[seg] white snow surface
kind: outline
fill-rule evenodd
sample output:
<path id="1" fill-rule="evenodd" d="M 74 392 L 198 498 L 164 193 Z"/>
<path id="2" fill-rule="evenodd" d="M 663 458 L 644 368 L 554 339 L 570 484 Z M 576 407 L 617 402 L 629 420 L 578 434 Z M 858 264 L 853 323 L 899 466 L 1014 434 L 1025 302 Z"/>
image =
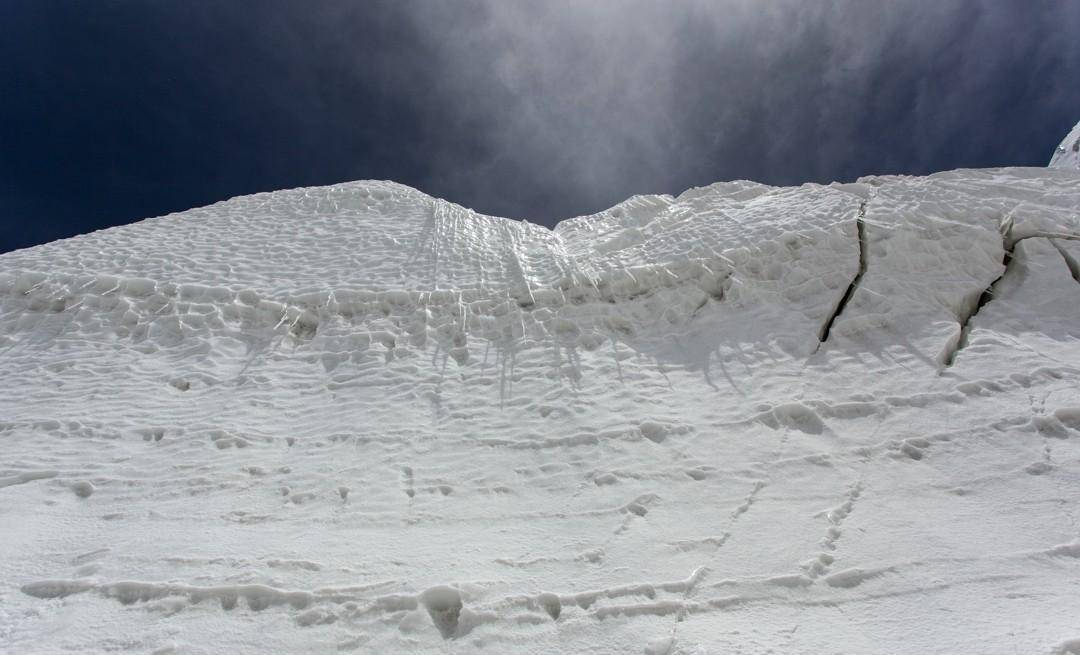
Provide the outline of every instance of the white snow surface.
<path id="1" fill-rule="evenodd" d="M 1052 168 L 1057 168 L 1069 170 L 1080 170 L 1080 121 L 1078 123 L 1055 150 L 1049 165 Z"/>
<path id="2" fill-rule="evenodd" d="M 1080 641 L 1080 172 L 1066 168 L 958 170 L 924 177 L 869 177 L 855 183 L 778 188 L 747 182 L 720 183 L 671 196 L 638 196 L 606 211 L 547 228 L 476 213 L 395 183 L 364 182 L 259 194 L 0 256 L 0 652 L 270 653 L 351 651 L 369 653 L 1078 653 Z"/>

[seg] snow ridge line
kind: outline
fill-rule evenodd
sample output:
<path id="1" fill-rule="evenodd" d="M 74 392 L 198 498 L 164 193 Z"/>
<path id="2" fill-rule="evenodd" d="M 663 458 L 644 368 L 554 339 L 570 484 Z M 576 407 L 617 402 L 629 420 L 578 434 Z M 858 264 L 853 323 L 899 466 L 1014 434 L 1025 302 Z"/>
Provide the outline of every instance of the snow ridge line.
<path id="1" fill-rule="evenodd" d="M 169 315 L 177 311 L 177 304 L 203 304 L 228 309 L 232 318 L 252 321 L 250 327 L 287 325 L 298 328 L 307 337 L 314 336 L 321 320 L 327 317 L 392 312 L 420 307 L 437 307 L 453 310 L 465 303 L 477 305 L 468 309 L 470 313 L 484 313 L 511 300 L 523 310 L 542 307 L 559 308 L 569 304 L 610 303 L 646 296 L 659 289 L 693 285 L 716 300 L 722 299 L 731 268 L 723 258 L 713 260 L 695 259 L 615 270 L 587 283 L 567 277 L 552 285 L 537 287 L 529 285 L 524 274 L 520 275 L 521 287 L 501 289 L 477 287 L 432 290 L 398 289 L 376 290 L 339 288 L 308 292 L 285 297 L 270 297 L 255 291 L 105 275 L 75 277 L 23 271 L 0 274 L 0 299 L 11 299 L 20 304 L 20 311 L 39 313 L 60 313 L 83 305 L 87 298 L 100 298 L 107 306 L 101 311 L 113 311 L 120 302 L 127 309 L 145 312 L 148 316 Z"/>
<path id="2" fill-rule="evenodd" d="M 823 325 L 818 336 L 819 343 L 814 350 L 815 354 L 828 339 L 834 324 L 853 296 L 867 269 L 867 240 L 865 220 L 866 208 L 869 201 L 863 201 L 860 206 L 856 220 L 857 237 L 859 250 L 859 264 L 857 272 L 849 284 L 840 300 Z"/>

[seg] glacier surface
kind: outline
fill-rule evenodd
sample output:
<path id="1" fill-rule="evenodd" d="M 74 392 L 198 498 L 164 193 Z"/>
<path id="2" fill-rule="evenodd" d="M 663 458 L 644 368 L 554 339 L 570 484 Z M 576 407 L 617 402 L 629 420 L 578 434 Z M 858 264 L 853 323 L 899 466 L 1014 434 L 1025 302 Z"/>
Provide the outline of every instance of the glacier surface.
<path id="1" fill-rule="evenodd" d="M 361 182 L 253 195 L 0 256 L 0 652 L 94 652 L 217 653 L 314 652 L 567 653 L 1080 653 L 1080 173 L 1067 149 L 1051 167 L 953 171 L 922 177 L 867 177 L 855 183 L 778 188 L 749 182 L 718 183 L 677 196 L 637 196 L 605 211 L 548 228 L 479 214 L 396 183 Z"/>

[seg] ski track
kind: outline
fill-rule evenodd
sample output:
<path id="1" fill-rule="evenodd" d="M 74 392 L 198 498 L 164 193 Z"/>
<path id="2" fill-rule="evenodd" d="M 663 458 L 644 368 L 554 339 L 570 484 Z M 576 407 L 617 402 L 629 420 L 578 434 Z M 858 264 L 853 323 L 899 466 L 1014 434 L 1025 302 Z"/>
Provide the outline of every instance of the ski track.
<path id="1" fill-rule="evenodd" d="M 778 188 L 747 182 L 721 183 L 672 196 L 637 196 L 606 211 L 547 228 L 483 215 L 390 182 L 363 182 L 259 194 L 0 256 L 0 652 L 216 652 L 699 653 L 1064 653 L 1079 652 L 1080 493 L 1080 173 L 1061 168 L 952 171 L 924 177 L 869 177 L 850 184 Z"/>

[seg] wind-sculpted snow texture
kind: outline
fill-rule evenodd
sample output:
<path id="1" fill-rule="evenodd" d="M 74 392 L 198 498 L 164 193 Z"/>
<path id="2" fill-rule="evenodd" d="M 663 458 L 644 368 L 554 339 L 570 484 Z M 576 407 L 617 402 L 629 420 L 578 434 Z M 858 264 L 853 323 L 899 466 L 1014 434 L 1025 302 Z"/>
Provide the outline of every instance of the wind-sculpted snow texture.
<path id="1" fill-rule="evenodd" d="M 996 168 L 783 189 L 733 181 L 670 196 L 635 197 L 600 214 L 563 221 L 555 230 L 475 213 L 394 183 L 364 182 L 260 194 L 0 256 L 0 651 L 15 653 L 132 651 L 166 653 L 274 652 L 631 653 L 1067 653 L 1080 646 L 1080 171 Z"/>

